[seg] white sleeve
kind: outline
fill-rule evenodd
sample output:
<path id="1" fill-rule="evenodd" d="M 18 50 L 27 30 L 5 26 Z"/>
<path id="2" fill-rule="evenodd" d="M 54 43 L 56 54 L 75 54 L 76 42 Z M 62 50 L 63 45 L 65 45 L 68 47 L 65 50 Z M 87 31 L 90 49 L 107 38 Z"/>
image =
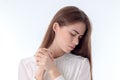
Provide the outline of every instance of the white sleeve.
<path id="1" fill-rule="evenodd" d="M 61 75 L 59 76 L 54 80 L 65 80 L 63 76 Z"/>
<path id="2" fill-rule="evenodd" d="M 19 65 L 18 76 L 18 80 L 34 80 L 29 76 L 28 71 L 24 62 L 24 60 L 21 60 Z"/>
<path id="3" fill-rule="evenodd" d="M 78 73 L 77 78 L 76 80 L 91 80 L 90 65 L 89 61 L 86 57 L 83 61 Z"/>

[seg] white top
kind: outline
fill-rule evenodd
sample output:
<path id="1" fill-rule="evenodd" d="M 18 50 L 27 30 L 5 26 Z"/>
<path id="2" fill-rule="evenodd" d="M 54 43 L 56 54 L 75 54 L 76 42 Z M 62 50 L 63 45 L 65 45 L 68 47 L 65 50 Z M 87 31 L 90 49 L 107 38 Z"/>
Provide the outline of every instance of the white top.
<path id="1" fill-rule="evenodd" d="M 91 79 L 90 72 L 90 65 L 88 59 L 80 56 L 76 56 L 76 55 L 69 53 L 67 53 L 62 56 L 55 59 L 55 64 L 57 68 L 62 75 L 56 78 L 55 80 L 89 80 Z M 19 67 L 18 80 L 36 80 L 34 79 L 36 68 L 36 66 L 34 57 L 29 57 L 31 58 L 26 58 L 21 60 Z M 46 73 L 45 71 L 44 80 L 51 80 L 50 77 L 47 72 Z"/>

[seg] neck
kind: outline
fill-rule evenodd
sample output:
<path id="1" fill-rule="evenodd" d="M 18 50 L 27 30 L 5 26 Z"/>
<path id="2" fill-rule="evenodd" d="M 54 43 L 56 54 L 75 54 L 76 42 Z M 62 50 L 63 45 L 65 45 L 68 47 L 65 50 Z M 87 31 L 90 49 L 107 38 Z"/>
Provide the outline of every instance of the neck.
<path id="1" fill-rule="evenodd" d="M 60 57 L 61 56 L 65 54 L 65 52 L 60 49 L 57 45 L 56 43 L 55 45 L 54 41 L 49 48 L 48 48 L 51 52 L 54 58 Z"/>

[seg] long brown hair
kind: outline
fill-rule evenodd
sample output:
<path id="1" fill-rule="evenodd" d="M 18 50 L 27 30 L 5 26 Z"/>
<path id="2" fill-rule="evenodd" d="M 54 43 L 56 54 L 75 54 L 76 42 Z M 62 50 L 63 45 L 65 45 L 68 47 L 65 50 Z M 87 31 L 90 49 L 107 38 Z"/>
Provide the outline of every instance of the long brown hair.
<path id="1" fill-rule="evenodd" d="M 59 10 L 55 15 L 51 21 L 47 31 L 44 38 L 42 43 L 40 47 L 43 48 L 48 48 L 52 43 L 54 39 L 55 35 L 54 31 L 53 30 L 53 25 L 56 21 L 61 27 L 67 25 L 68 25 L 79 22 L 83 22 L 86 26 L 86 29 L 84 35 L 77 46 L 76 47 L 73 51 L 70 52 L 73 54 L 78 55 L 88 58 L 88 59 L 90 63 L 91 75 L 91 79 L 92 77 L 92 67 L 91 52 L 91 25 L 90 21 L 88 17 L 83 11 L 78 8 L 74 6 L 69 6 L 65 7 Z"/>

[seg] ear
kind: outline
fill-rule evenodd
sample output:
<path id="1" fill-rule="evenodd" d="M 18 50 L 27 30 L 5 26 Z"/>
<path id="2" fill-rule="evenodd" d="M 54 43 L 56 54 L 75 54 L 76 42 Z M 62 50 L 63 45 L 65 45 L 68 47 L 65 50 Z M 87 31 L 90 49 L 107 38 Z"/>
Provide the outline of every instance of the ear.
<path id="1" fill-rule="evenodd" d="M 53 31 L 56 32 L 60 29 L 60 26 L 56 21 L 53 25 Z"/>

